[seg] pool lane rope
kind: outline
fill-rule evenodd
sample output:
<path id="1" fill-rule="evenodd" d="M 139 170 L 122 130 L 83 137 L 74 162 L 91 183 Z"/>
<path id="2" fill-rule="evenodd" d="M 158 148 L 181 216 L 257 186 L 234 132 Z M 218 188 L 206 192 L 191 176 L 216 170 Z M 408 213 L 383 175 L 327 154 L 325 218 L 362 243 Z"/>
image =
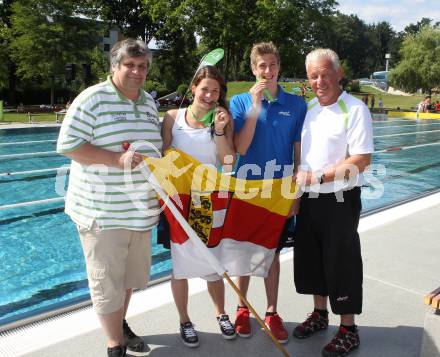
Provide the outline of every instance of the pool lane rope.
<path id="1" fill-rule="evenodd" d="M 424 123 L 422 124 L 412 124 L 402 125 L 388 126 L 384 125 L 380 126 L 373 126 L 373 129 L 380 129 L 397 128 L 408 127 L 412 127 L 417 126 L 415 127 L 430 125 L 440 125 L 440 123 Z"/>
<path id="2" fill-rule="evenodd" d="M 27 153 L 14 154 L 0 155 L 0 160 L 4 160 L 18 158 L 16 159 L 31 157 L 37 157 L 50 156 L 57 155 L 59 154 L 55 151 L 47 151 L 43 152 Z"/>
<path id="3" fill-rule="evenodd" d="M 39 143 L 56 142 L 58 141 L 55 139 L 53 140 L 38 140 L 32 141 L 14 142 L 10 142 L 0 143 L 0 146 L 5 146 L 18 145 L 22 145 Z"/>
<path id="4" fill-rule="evenodd" d="M 398 147 L 392 147 L 380 150 L 374 151 L 373 154 L 384 153 L 392 152 L 396 151 L 405 150 L 416 148 L 424 147 L 429 146 L 439 145 L 440 144 L 440 140 L 435 142 L 423 144 L 406 146 Z"/>
<path id="5" fill-rule="evenodd" d="M 31 201 L 6 205 L 0 206 L 0 210 L 12 209 L 16 208 L 29 206 L 42 204 L 49 203 L 53 203 L 60 202 L 64 201 L 64 197 L 55 197 L 57 198 L 52 198 L 41 200 Z"/>
<path id="6" fill-rule="evenodd" d="M 391 137 L 399 136 L 412 135 L 416 135 L 426 133 L 440 132 L 440 130 L 427 130 L 429 131 L 424 130 L 426 131 L 408 132 L 404 133 L 390 134 L 380 135 L 374 136 L 374 138 Z"/>
<path id="7" fill-rule="evenodd" d="M 61 167 L 42 169 L 34 170 L 20 171 L 14 172 L 10 172 L 0 173 L 0 177 L 7 176 L 14 176 L 30 174 L 37 173 L 50 172 L 57 171 L 61 169 L 63 169 L 67 172 L 70 171 L 70 165 L 69 167 L 59 166 Z"/>

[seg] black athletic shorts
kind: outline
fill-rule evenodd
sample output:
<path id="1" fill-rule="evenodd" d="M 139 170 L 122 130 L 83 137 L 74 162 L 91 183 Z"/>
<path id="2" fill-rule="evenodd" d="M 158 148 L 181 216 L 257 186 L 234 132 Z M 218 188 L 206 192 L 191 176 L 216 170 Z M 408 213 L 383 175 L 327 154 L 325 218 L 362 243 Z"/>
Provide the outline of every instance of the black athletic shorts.
<path id="1" fill-rule="evenodd" d="M 276 250 L 277 253 L 281 251 L 284 247 L 285 248 L 293 247 L 294 241 L 294 232 L 296 220 L 296 216 L 290 217 L 292 218 L 287 219 L 282 232 L 280 236 L 278 246 Z"/>
<path id="2" fill-rule="evenodd" d="M 362 293 L 363 273 L 360 242 L 357 231 L 361 209 L 360 188 L 357 187 L 343 192 L 343 202 L 338 202 L 335 193 L 321 194 L 316 198 L 309 197 L 307 193 L 302 196 L 295 234 L 294 259 L 294 277 L 297 293 L 329 296 L 332 311 L 336 314 L 360 314 L 362 310 Z"/>
<path id="3" fill-rule="evenodd" d="M 161 244 L 166 249 L 170 249 L 170 231 L 169 224 L 163 212 L 161 212 L 160 215 L 159 223 L 157 227 L 157 244 Z"/>

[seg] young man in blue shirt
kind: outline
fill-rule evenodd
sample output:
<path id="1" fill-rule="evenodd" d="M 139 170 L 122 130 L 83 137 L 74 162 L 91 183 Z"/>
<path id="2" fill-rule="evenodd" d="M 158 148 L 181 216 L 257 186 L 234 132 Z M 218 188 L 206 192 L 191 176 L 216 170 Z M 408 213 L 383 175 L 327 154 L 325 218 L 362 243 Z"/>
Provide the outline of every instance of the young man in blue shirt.
<path id="1" fill-rule="evenodd" d="M 230 108 L 234 121 L 235 132 L 234 143 L 240 156 L 237 168 L 237 177 L 248 179 L 267 179 L 280 178 L 291 175 L 297 171 L 300 158 L 300 149 L 301 131 L 307 108 L 306 104 L 303 99 L 295 95 L 284 92 L 277 82 L 280 69 L 280 58 L 278 50 L 272 42 L 255 44 L 252 49 L 250 58 L 252 71 L 257 81 L 248 92 L 231 97 Z M 287 343 L 289 335 L 284 326 L 277 312 L 278 287 L 280 270 L 279 251 L 284 247 L 292 244 L 292 236 L 289 232 L 292 222 L 289 218 L 280 237 L 279 246 L 265 281 L 267 301 L 267 307 L 265 322 L 278 340 L 282 343 Z M 235 325 L 237 333 L 243 337 L 250 337 L 252 333 L 249 318 L 249 311 L 240 300 L 237 311 Z M 238 286 L 242 293 L 246 295 L 250 280 L 249 276 L 238 277 Z M 295 215 L 298 208 L 296 200 L 288 217 Z"/>

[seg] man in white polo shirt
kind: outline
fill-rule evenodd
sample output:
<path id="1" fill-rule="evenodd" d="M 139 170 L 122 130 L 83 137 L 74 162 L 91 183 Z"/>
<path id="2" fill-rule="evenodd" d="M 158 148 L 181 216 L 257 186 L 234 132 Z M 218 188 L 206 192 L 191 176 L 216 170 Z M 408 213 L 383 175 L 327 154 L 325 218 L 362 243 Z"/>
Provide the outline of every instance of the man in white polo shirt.
<path id="1" fill-rule="evenodd" d="M 370 112 L 363 102 L 341 90 L 339 83 L 343 74 L 337 54 L 329 49 L 316 49 L 306 56 L 306 69 L 309 82 L 316 96 L 309 104 L 302 132 L 301 143 L 301 163 L 297 177 L 297 183 L 303 191 L 295 234 L 294 263 L 294 274 L 297 293 L 314 295 L 314 310 L 305 321 L 294 329 L 293 335 L 298 338 L 307 338 L 317 331 L 326 329 L 328 325 L 327 299 L 329 299 L 332 311 L 340 316 L 340 326 L 336 335 L 322 350 L 322 355 L 326 357 L 344 356 L 359 346 L 360 340 L 353 316 L 362 312 L 362 283 L 363 279 L 361 249 L 357 230 L 361 208 L 361 198 L 362 172 L 370 164 L 373 147 L 372 124 Z"/>
<path id="2" fill-rule="evenodd" d="M 125 319 L 126 314 L 133 288 L 145 288 L 148 281 L 151 261 L 151 230 L 158 222 L 157 212 L 159 205 L 154 192 L 137 166 L 142 160 L 142 155 L 156 156 L 160 153 L 162 144 L 158 114 L 153 98 L 142 89 L 151 63 L 151 52 L 142 40 L 126 39 L 115 44 L 110 53 L 111 75 L 107 80 L 83 91 L 73 102 L 67 112 L 61 128 L 56 151 L 72 159 L 65 211 L 77 225 L 86 263 L 91 299 L 107 338 L 107 356 L 112 357 L 126 356 L 126 347 L 135 351 L 145 350 L 145 343 L 132 332 Z"/>

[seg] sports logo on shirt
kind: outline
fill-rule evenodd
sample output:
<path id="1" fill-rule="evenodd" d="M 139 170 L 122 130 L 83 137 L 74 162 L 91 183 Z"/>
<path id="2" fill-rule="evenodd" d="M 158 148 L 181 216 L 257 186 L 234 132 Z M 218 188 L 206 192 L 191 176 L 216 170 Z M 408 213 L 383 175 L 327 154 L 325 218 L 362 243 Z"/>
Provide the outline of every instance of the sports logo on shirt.
<path id="1" fill-rule="evenodd" d="M 160 128 L 160 124 L 158 120 L 156 115 L 149 112 L 147 112 L 145 113 L 147 118 L 146 117 L 146 122 L 154 125 L 159 128 Z"/>
<path id="2" fill-rule="evenodd" d="M 290 117 L 291 115 L 292 114 L 288 111 L 280 111 L 278 114 L 278 115 L 283 116 Z"/>
<path id="3" fill-rule="evenodd" d="M 127 113 L 125 112 L 116 112 L 111 114 L 112 119 L 116 121 L 122 121 L 127 120 Z"/>

